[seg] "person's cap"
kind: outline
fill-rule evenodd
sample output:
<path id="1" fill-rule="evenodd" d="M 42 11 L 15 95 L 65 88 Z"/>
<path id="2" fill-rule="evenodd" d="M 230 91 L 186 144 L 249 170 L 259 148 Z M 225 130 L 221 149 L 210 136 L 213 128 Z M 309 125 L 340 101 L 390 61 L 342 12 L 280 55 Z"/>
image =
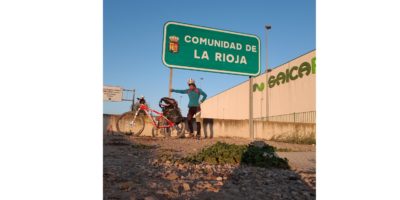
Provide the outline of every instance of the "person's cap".
<path id="1" fill-rule="evenodd" d="M 195 81 L 191 78 L 190 78 L 187 83 L 189 84 L 187 85 L 195 85 Z"/>

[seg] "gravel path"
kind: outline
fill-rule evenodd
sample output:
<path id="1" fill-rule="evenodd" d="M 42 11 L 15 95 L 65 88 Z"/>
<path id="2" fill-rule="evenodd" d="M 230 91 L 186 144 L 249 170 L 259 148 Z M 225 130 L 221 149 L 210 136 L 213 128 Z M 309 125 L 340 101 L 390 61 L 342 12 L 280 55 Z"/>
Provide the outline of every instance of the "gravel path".
<path id="1" fill-rule="evenodd" d="M 251 140 L 240 138 L 218 138 L 198 140 L 190 139 L 166 139 L 162 138 L 113 136 L 104 135 L 104 168 L 103 172 L 104 178 L 104 199 L 233 199 L 315 199 L 315 162 L 294 166 L 289 158 L 289 162 L 293 170 L 269 169 L 239 165 L 218 165 L 179 163 L 171 161 L 171 157 L 178 158 L 196 153 L 206 146 L 210 146 L 218 141 L 236 144 L 249 144 Z M 287 157 L 292 157 L 294 164 L 303 162 L 300 157 L 297 162 L 295 153 L 302 155 L 311 153 L 315 155 L 315 147 L 308 145 L 293 145 L 281 143 L 267 142 L 269 144 L 289 152 L 279 152 L 278 156 L 282 153 Z"/>

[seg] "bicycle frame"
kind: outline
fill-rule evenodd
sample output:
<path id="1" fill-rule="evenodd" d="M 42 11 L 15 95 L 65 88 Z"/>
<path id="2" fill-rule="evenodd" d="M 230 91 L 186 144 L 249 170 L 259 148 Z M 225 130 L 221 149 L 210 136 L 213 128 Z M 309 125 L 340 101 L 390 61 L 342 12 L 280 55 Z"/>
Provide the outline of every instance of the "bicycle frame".
<path id="1" fill-rule="evenodd" d="M 175 124 L 169 120 L 161 113 L 148 107 L 148 106 L 144 104 L 140 104 L 140 106 L 138 110 L 136 111 L 135 116 L 133 122 L 135 122 L 135 120 L 140 111 L 143 110 L 150 119 L 154 127 L 158 129 L 161 128 L 170 128 L 174 126 Z M 163 118 L 167 121 L 168 125 L 164 126 L 160 126 L 156 121 L 158 121 L 162 118 Z M 151 116 L 149 112 L 153 112 L 157 114 L 156 120 Z"/>

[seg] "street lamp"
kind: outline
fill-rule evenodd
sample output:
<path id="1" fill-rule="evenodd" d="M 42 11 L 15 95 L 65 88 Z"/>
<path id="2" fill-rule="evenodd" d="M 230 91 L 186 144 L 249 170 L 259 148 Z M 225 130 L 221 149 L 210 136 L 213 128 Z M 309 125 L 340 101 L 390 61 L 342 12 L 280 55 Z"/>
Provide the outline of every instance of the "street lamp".
<path id="1" fill-rule="evenodd" d="M 269 113 L 269 108 L 268 103 L 269 105 L 268 94 L 268 29 L 269 31 L 272 27 L 271 25 L 267 24 L 266 26 L 265 24 L 266 32 L 266 68 L 265 72 L 266 78 L 266 85 L 265 89 L 266 93 L 266 117 L 268 121 Z"/>

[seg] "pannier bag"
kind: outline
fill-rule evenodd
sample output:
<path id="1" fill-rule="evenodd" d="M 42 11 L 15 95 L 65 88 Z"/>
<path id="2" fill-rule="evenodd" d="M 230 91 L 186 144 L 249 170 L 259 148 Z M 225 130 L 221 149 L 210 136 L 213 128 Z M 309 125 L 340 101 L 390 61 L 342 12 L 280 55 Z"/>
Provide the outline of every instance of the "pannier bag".
<path id="1" fill-rule="evenodd" d="M 175 99 L 167 97 L 164 97 L 160 99 L 159 105 L 163 112 L 163 115 L 167 117 L 167 119 L 177 124 L 178 124 L 183 121 L 183 118 L 177 102 Z"/>

